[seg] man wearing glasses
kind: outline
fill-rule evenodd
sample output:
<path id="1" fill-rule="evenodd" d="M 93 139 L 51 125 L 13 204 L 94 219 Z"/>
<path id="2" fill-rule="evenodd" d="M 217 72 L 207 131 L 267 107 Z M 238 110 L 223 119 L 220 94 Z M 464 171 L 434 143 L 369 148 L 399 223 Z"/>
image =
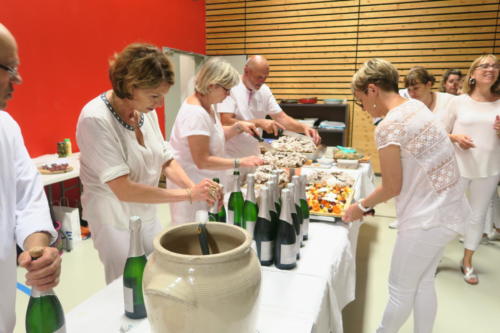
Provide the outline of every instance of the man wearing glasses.
<path id="1" fill-rule="evenodd" d="M 4 297 L 0 304 L 0 332 L 13 332 L 15 324 L 16 266 L 16 242 L 24 250 L 18 258 L 19 265 L 27 269 L 26 284 L 35 287 L 41 291 L 49 289 L 58 284 L 61 260 L 56 249 L 48 247 L 55 239 L 57 235 L 52 225 L 48 205 L 39 174 L 32 162 L 25 147 L 19 126 L 7 113 L 1 110 L 5 109 L 14 91 L 14 85 L 22 83 L 22 79 L 17 70 L 19 62 L 16 40 L 5 26 L 0 23 L 0 294 Z M 42 256 L 35 261 L 30 258 L 29 250 L 39 245 L 44 248 Z"/>

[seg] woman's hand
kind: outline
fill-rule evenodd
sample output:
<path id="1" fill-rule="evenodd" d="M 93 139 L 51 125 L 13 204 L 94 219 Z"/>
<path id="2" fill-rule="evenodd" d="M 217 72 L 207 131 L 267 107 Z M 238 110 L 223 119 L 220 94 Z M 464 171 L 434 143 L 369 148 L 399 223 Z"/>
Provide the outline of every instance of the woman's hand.
<path id="1" fill-rule="evenodd" d="M 259 136 L 259 132 L 258 132 L 256 127 L 254 123 L 243 121 L 239 121 L 234 124 L 240 133 L 245 132 L 251 135 L 251 136 L 255 136 L 255 135 Z"/>
<path id="2" fill-rule="evenodd" d="M 209 179 L 204 179 L 199 183 L 192 188 L 191 189 L 191 201 L 203 201 L 207 202 L 211 207 L 217 199 L 220 199 L 221 195 L 221 190 L 220 185 Z"/>
<path id="3" fill-rule="evenodd" d="M 495 119 L 494 126 L 494 130 L 495 130 L 498 137 L 500 138 L 500 115 L 497 115 Z"/>
<path id="4" fill-rule="evenodd" d="M 451 140 L 459 145 L 459 147 L 463 149 L 467 149 L 474 148 L 475 146 L 473 142 L 472 138 L 466 135 L 460 134 L 454 134 L 452 135 L 451 136 Z"/>
<path id="5" fill-rule="evenodd" d="M 246 156 L 248 157 L 241 158 L 240 161 L 240 166 L 245 167 L 252 167 L 262 165 L 264 164 L 264 162 L 260 157 L 256 156 Z"/>
<path id="6" fill-rule="evenodd" d="M 345 212 L 343 217 L 342 218 L 343 222 L 352 222 L 361 219 L 363 216 L 363 211 L 358 207 L 357 203 L 353 203 L 349 207 Z"/>

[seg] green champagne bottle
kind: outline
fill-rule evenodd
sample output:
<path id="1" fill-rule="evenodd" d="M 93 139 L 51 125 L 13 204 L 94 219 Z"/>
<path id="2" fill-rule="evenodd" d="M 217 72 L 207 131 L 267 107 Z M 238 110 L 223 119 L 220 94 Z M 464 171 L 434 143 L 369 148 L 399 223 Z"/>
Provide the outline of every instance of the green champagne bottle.
<path id="1" fill-rule="evenodd" d="M 303 239 L 304 241 L 308 240 L 308 232 L 310 220 L 309 208 L 307 203 L 306 192 L 307 178 L 305 175 L 301 175 L 300 178 L 301 188 L 301 192 L 300 201 L 303 214 Z"/>
<path id="2" fill-rule="evenodd" d="M 256 202 L 255 193 L 255 179 L 254 174 L 247 174 L 247 188 L 246 199 L 244 203 L 244 208 L 243 215 L 245 228 L 253 237 L 254 233 L 255 225 L 257 221 L 258 211 L 258 206 Z"/>
<path id="3" fill-rule="evenodd" d="M 52 289 L 45 291 L 40 291 L 33 287 L 27 309 L 25 321 L 26 333 L 66 333 L 64 312 L 61 304 L 59 300 Z M 35 260 L 43 255 L 43 248 L 39 247 L 36 247 L 30 250 L 31 257 Z"/>
<path id="4" fill-rule="evenodd" d="M 295 185 L 294 202 L 297 213 L 297 215 L 300 225 L 299 235 L 298 242 L 299 247 L 303 245 L 304 220 L 304 216 L 301 205 L 301 194 L 302 190 L 300 178 L 298 175 L 294 175 L 293 177 L 292 175 L 292 183 Z"/>
<path id="5" fill-rule="evenodd" d="M 297 265 L 296 250 L 296 235 L 292 220 L 290 209 L 291 205 L 289 204 L 291 198 L 289 189 L 284 189 L 281 191 L 282 207 L 280 214 L 279 222 L 275 244 L 275 257 L 274 255 L 275 266 L 279 269 L 293 269 Z"/>
<path id="6" fill-rule="evenodd" d="M 256 224 L 255 223 L 254 236 L 258 258 L 262 266 L 270 266 L 273 262 L 275 233 L 274 228 L 269 212 L 268 206 L 270 202 L 269 198 L 270 190 L 266 185 L 260 188 L 259 208 L 258 217 Z"/>
<path id="7" fill-rule="evenodd" d="M 136 216 L 132 216 L 129 223 L 130 235 L 130 243 L 128 257 L 125 266 L 123 276 L 124 293 L 125 315 L 130 318 L 135 319 L 145 318 L 147 316 L 143 294 L 142 283 L 144 269 L 147 262 L 143 246 L 141 230 L 141 219 Z"/>
<path id="8" fill-rule="evenodd" d="M 297 259 L 298 261 L 300 258 L 300 243 L 299 239 L 300 233 L 300 221 L 298 213 L 297 208 L 295 205 L 295 185 L 292 183 L 288 183 L 287 187 L 290 191 L 290 200 L 289 204 L 292 217 L 292 221 L 296 235 L 296 239 L 295 248 Z"/>
<path id="9" fill-rule="evenodd" d="M 208 214 L 208 219 L 210 222 L 214 222 L 218 221 L 218 206 L 219 202 L 217 199 L 211 207 L 209 207 Z M 213 180 L 215 183 L 219 183 L 219 178 L 213 178 Z"/>
<path id="10" fill-rule="evenodd" d="M 219 211 L 218 212 L 217 217 L 217 221 L 225 223 L 226 221 L 226 210 L 223 202 Z M 220 185 L 220 187 L 223 194 L 224 192 L 224 185 Z"/>
<path id="11" fill-rule="evenodd" d="M 233 190 L 230 195 L 228 203 L 228 222 L 240 227 L 245 228 L 243 217 L 244 200 L 243 195 L 240 188 L 239 179 L 239 171 L 235 170 L 233 173 Z"/>
<path id="12" fill-rule="evenodd" d="M 269 202 L 268 207 L 271 220 L 273 227 L 274 240 L 276 237 L 276 235 L 279 218 L 279 215 L 276 210 L 275 201 L 274 199 L 275 195 L 275 185 L 274 181 L 270 180 L 266 183 L 268 188 L 269 193 L 268 198 Z"/>

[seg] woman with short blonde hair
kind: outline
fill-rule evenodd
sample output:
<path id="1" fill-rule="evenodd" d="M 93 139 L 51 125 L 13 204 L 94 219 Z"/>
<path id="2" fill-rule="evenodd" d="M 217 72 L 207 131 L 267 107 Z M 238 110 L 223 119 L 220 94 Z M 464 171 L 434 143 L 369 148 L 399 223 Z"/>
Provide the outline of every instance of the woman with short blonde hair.
<path id="1" fill-rule="evenodd" d="M 239 82 L 239 77 L 237 71 L 223 59 L 217 57 L 208 59 L 201 67 L 195 79 L 195 93 L 188 97 L 181 106 L 172 129 L 170 141 L 175 157 L 193 180 L 204 178 L 220 178 L 224 184 L 225 179 L 223 170 L 242 167 L 251 167 L 260 165 L 264 162 L 257 156 L 249 156 L 238 159 L 225 158 L 225 141 L 244 132 L 254 135 L 258 134 L 255 125 L 248 122 L 240 121 L 230 126 L 222 126 L 218 113 L 214 110 L 213 105 L 222 102 L 229 94 L 229 90 Z M 205 203 L 196 203 L 181 202 L 171 204 L 172 223 L 179 224 L 194 221 L 196 211 L 201 209 L 206 211 L 207 207 Z M 176 188 L 174 182 L 168 181 L 166 186 Z"/>
<path id="2" fill-rule="evenodd" d="M 389 284 L 389 300 L 377 333 L 397 332 L 413 311 L 414 318 L 414 332 L 431 333 L 437 309 L 434 282 L 436 269 L 446 244 L 463 231 L 464 218 L 470 213 L 460 179 L 453 149 L 447 135 L 435 115 L 419 100 L 401 98 L 397 89 L 398 76 L 397 71 L 389 62 L 382 59 L 373 59 L 366 62 L 354 76 L 352 84 L 353 93 L 358 104 L 374 118 L 379 117 L 383 118 L 376 128 L 375 133 L 381 168 L 382 184 L 369 195 L 350 206 L 346 211 L 343 220 L 349 222 L 361 219 L 365 213 L 369 213 L 373 206 L 396 196 L 396 205 L 398 225 L 398 233 L 392 256 Z"/>

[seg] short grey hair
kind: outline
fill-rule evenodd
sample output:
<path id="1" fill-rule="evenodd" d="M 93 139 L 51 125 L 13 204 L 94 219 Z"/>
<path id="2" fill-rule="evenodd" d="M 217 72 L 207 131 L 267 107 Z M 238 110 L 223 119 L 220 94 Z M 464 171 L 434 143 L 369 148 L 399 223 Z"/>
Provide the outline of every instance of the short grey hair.
<path id="1" fill-rule="evenodd" d="M 239 75 L 236 69 L 226 61 L 219 57 L 214 57 L 207 60 L 201 67 L 196 76 L 195 85 L 195 91 L 205 96 L 209 92 L 208 87 L 215 84 L 219 85 L 226 89 L 230 89 L 239 83 Z"/>

